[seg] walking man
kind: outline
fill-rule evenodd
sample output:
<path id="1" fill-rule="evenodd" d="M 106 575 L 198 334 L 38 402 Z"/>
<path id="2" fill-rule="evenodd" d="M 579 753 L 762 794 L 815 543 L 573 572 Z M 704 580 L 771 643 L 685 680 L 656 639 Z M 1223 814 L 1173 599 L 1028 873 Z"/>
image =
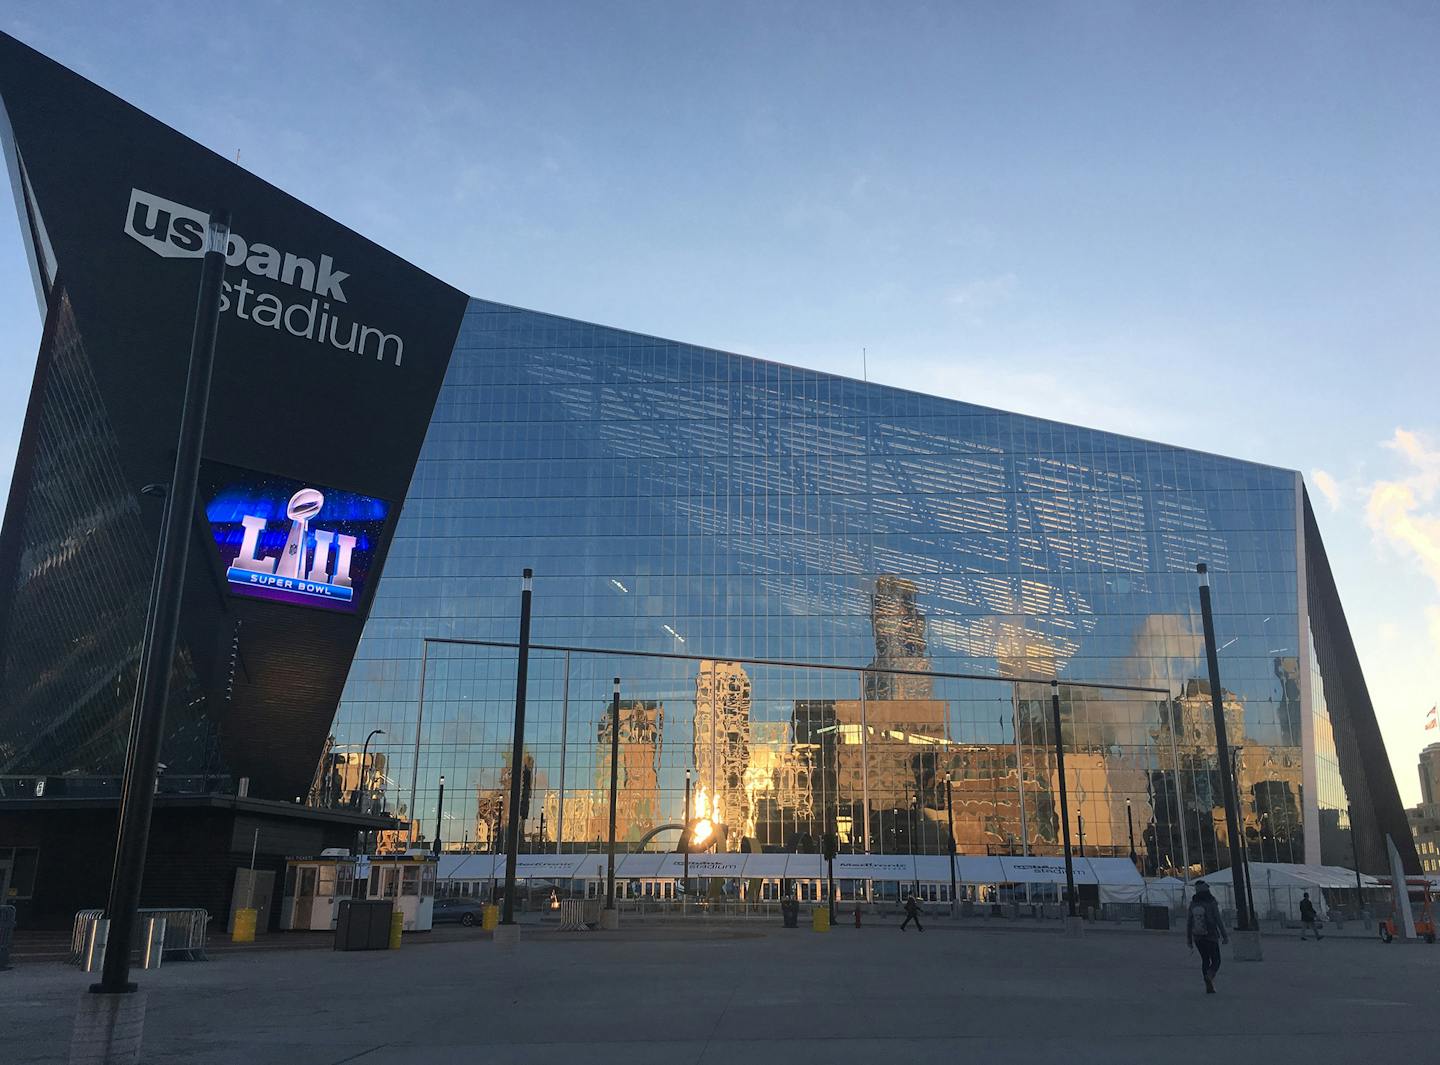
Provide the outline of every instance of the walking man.
<path id="1" fill-rule="evenodd" d="M 923 926 L 919 920 L 920 906 L 914 895 L 910 894 L 906 899 L 904 905 L 906 916 L 899 929 L 903 932 L 908 924 L 913 920 L 918 930 L 923 933 Z"/>
<path id="2" fill-rule="evenodd" d="M 1218 904 L 1204 879 L 1194 882 L 1194 895 L 1190 903 L 1187 916 L 1187 943 L 1190 948 L 1198 950 L 1202 963 L 1202 972 L 1207 994 L 1215 994 L 1214 980 L 1221 963 L 1220 943 L 1228 943 L 1228 935 L 1221 921 Z"/>
<path id="3" fill-rule="evenodd" d="M 1305 940 L 1307 930 L 1313 933 L 1317 941 L 1323 938 L 1318 928 L 1316 910 L 1307 892 L 1303 893 L 1299 906 L 1299 911 L 1302 924 L 1301 939 Z"/>

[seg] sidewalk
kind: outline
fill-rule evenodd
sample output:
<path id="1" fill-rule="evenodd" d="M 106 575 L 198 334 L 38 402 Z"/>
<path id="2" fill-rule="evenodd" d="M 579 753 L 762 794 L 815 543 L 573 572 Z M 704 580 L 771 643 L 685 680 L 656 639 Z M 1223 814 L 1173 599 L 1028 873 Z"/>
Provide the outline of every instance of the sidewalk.
<path id="1" fill-rule="evenodd" d="M 1381 1054 L 1422 1062 L 1434 1056 L 1431 1016 L 1437 948 L 1344 940 L 1302 944 L 1296 939 L 1266 939 L 1264 963 L 1224 962 L 1218 996 L 1204 995 L 1195 958 L 1176 935 L 1011 935 L 993 928 L 899 933 L 891 927 L 814 931 L 717 926 L 676 929 L 630 925 L 613 934 L 526 929 L 514 954 L 477 935 L 371 953 L 261 950 L 220 954 L 208 963 L 174 964 L 135 976 L 148 994 L 146 1065 L 444 1065 L 480 1062 L 502 1065 L 669 1065 L 742 1061 L 750 1065 L 873 1065 L 878 1061 L 985 1061 L 1087 1065 L 1202 1065 L 1354 1064 Z M 0 975 L 0 1021 L 5 1063 L 63 1063 L 76 1002 L 91 978 L 59 963 L 22 964 Z"/>

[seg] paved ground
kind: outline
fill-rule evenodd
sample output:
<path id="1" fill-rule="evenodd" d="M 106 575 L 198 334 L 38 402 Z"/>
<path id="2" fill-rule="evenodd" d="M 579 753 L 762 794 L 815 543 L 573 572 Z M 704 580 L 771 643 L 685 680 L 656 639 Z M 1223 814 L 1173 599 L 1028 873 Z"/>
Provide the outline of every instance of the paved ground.
<path id="1" fill-rule="evenodd" d="M 1225 961 L 1218 995 L 1204 996 L 1196 960 L 1176 934 L 1094 933 L 1077 942 L 1040 930 L 948 928 L 937 918 L 924 935 L 882 927 L 817 934 L 805 929 L 635 927 L 616 933 L 568 934 L 529 928 L 517 954 L 500 955 L 489 938 L 467 930 L 395 952 L 342 954 L 319 950 L 232 952 L 207 963 L 174 963 L 139 977 L 149 996 L 145 1061 L 156 1064 L 449 1065 L 459 1063 L 682 1065 L 737 1061 L 751 1065 L 942 1060 L 1047 1063 L 1350 1063 L 1377 1059 L 1433 1061 L 1435 985 L 1440 971 L 1440 947 L 1345 940 L 1266 939 L 1264 963 Z M 56 962 L 32 962 L 0 974 L 0 1063 L 64 1062 L 76 1000 L 91 978 Z"/>

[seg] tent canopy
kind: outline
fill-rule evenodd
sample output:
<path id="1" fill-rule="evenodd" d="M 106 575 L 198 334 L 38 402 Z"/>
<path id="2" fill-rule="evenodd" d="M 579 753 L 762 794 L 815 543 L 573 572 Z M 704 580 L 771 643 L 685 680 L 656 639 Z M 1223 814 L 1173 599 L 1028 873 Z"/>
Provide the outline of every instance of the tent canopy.
<path id="1" fill-rule="evenodd" d="M 1304 889 L 1325 888 L 1354 889 L 1356 885 L 1356 872 L 1345 867 L 1314 864 L 1298 864 L 1250 862 L 1249 867 L 1252 892 L 1266 888 L 1299 888 Z M 1229 867 L 1202 876 L 1207 883 L 1229 885 L 1233 884 L 1232 871 Z M 1362 886 L 1367 888 L 1381 886 L 1374 877 L 1362 873 L 1360 877 Z"/>
<path id="2" fill-rule="evenodd" d="M 826 875 L 826 864 L 819 854 L 751 854 L 724 852 L 692 855 L 689 864 L 691 877 L 818 879 Z M 873 855 L 841 854 L 834 859 L 835 878 L 943 883 L 951 877 L 951 858 L 945 855 Z M 958 882 L 976 884 L 1024 883 L 1059 884 L 1066 882 L 1064 858 L 1005 856 L 955 856 L 953 865 Z M 608 862 L 606 854 L 519 854 L 517 877 L 546 879 L 604 878 Z M 1075 882 L 1082 885 L 1141 886 L 1145 883 L 1133 865 L 1125 858 L 1076 858 L 1072 861 Z M 679 878 L 684 860 L 679 854 L 648 852 L 616 854 L 616 874 L 624 878 Z M 505 876 L 505 856 L 487 854 L 441 854 L 438 873 L 441 880 L 485 879 Z"/>

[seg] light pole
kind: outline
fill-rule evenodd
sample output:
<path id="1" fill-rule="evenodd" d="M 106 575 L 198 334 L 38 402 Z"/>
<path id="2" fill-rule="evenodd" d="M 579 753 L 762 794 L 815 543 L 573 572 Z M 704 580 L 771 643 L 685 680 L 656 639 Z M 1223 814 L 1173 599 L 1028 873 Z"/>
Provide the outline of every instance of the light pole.
<path id="1" fill-rule="evenodd" d="M 521 826 L 519 817 L 521 780 L 524 757 L 524 728 L 527 686 L 533 574 L 531 568 L 524 568 L 522 576 L 519 645 L 517 657 L 516 688 L 508 816 L 506 827 L 506 866 L 502 924 L 514 925 L 514 906 L 520 830 Z"/>
<path id="2" fill-rule="evenodd" d="M 620 720 L 620 678 L 616 677 L 613 681 L 612 701 L 610 786 L 609 801 L 608 858 L 606 900 L 605 910 L 615 911 L 615 865 L 618 782 L 618 763 Z"/>
<path id="3" fill-rule="evenodd" d="M 1348 804 L 1347 809 L 1347 816 L 1350 825 L 1352 844 L 1352 854 L 1354 863 L 1357 893 L 1357 915 L 1364 912 L 1363 892 L 1359 857 L 1356 823 L 1353 811 L 1353 804 Z"/>
<path id="4" fill-rule="evenodd" d="M 370 741 L 375 735 L 385 735 L 385 730 L 377 728 L 371 731 L 367 736 L 362 747 L 362 756 L 356 793 L 353 804 L 365 812 L 364 802 L 369 769 L 368 752 Z"/>
<path id="5" fill-rule="evenodd" d="M 1240 841 L 1240 863 L 1243 870 L 1246 899 L 1250 913 L 1255 922 L 1255 927 L 1258 928 L 1258 914 L 1255 907 L 1253 895 L 1253 884 L 1249 862 L 1248 841 L 1242 834 Z M 1237 745 L 1232 750 L 1232 772 L 1235 791 L 1238 797 L 1240 791 L 1240 769 L 1241 747 Z"/>
<path id="6" fill-rule="evenodd" d="M 953 785 L 951 773 L 947 771 L 945 778 L 950 860 L 950 908 L 952 918 L 956 915 L 957 902 L 956 846 L 953 817 Z"/>
<path id="7" fill-rule="evenodd" d="M 1085 857 L 1084 840 L 1084 827 L 1083 814 L 1077 814 L 1078 834 L 1078 848 L 1080 857 Z"/>
<path id="8" fill-rule="evenodd" d="M 1060 701 L 1058 691 L 1058 680 L 1052 679 L 1051 686 L 1052 722 L 1054 731 L 1058 784 L 1061 808 L 1062 836 L 1065 862 L 1068 903 L 1068 913 L 1071 918 L 1076 918 L 1078 914 L 1075 892 L 1073 862 L 1068 806 L 1068 796 L 1064 765 L 1064 750 L 1061 729 Z"/>
<path id="9" fill-rule="evenodd" d="M 1226 728 L 1207 565 L 1202 562 L 1196 568 L 1200 580 L 1199 591 L 1217 749 L 1217 758 L 1231 852 L 1232 886 L 1235 897 L 1237 928 L 1252 931 L 1251 917 L 1247 901 L 1248 893 L 1244 884 L 1244 872 L 1239 855 L 1242 840 Z"/>
<path id="10" fill-rule="evenodd" d="M 1138 857 L 1135 846 L 1133 818 L 1133 812 L 1131 803 L 1131 799 L 1126 797 L 1126 805 L 1127 821 L 1129 840 L 1129 856 L 1132 864 L 1136 865 L 1138 871 Z"/>
<path id="11" fill-rule="evenodd" d="M 441 837 L 443 822 L 443 807 L 445 778 L 442 773 L 439 778 L 439 791 L 437 803 L 437 813 L 436 830 L 431 852 L 437 856 L 441 853 L 442 845 Z"/>
<path id="12" fill-rule="evenodd" d="M 682 834 L 682 861 L 683 865 L 682 874 L 682 909 L 688 910 L 689 878 L 689 859 L 691 844 L 691 771 L 688 767 L 685 772 L 685 798 Z"/>
<path id="13" fill-rule="evenodd" d="M 92 992 L 115 995 L 133 993 L 137 987 L 129 981 L 130 954 L 143 877 L 167 699 L 170 688 L 207 415 L 229 235 L 229 211 L 217 210 L 209 217 L 172 478 L 168 492 L 141 649 L 139 680 L 134 701 L 121 800 L 116 850 L 106 914 L 110 922 L 109 942 L 101 981 L 90 988 Z"/>

